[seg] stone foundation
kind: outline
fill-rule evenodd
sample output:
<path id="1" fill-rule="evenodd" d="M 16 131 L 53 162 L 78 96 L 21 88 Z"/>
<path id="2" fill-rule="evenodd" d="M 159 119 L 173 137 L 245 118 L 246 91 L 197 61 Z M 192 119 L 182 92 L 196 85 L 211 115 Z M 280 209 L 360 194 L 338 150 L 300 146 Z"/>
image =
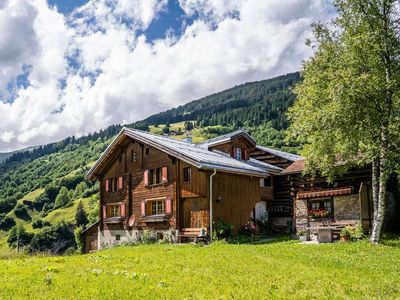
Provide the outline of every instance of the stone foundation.
<path id="1" fill-rule="evenodd" d="M 135 229 L 129 230 L 119 230 L 115 229 L 111 230 L 105 229 L 99 233 L 98 241 L 99 245 L 98 249 L 102 249 L 112 247 L 118 245 L 130 243 L 134 243 L 140 241 L 142 237 L 144 231 Z M 170 230 L 151 230 L 150 232 L 155 235 L 158 239 L 162 239 L 162 236 L 171 232 Z"/>

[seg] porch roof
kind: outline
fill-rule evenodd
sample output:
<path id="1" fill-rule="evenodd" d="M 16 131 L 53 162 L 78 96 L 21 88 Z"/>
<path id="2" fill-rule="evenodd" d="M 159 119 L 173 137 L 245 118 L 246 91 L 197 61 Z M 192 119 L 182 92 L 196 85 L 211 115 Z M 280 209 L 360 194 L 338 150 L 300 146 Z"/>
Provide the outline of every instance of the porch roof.
<path id="1" fill-rule="evenodd" d="M 316 198 L 334 196 L 349 195 L 353 192 L 351 187 L 344 187 L 340 188 L 335 188 L 312 191 L 302 192 L 297 193 L 297 199 L 301 199 Z"/>

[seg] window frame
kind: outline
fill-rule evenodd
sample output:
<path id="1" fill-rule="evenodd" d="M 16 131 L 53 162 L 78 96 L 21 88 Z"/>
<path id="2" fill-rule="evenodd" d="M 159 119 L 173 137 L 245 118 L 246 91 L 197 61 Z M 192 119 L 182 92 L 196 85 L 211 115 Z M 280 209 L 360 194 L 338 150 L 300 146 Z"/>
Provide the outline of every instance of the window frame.
<path id="1" fill-rule="evenodd" d="M 166 213 L 166 199 L 164 198 L 158 198 L 160 199 L 148 200 L 146 203 L 146 204 L 149 208 L 148 209 L 149 214 L 145 216 L 152 216 L 165 215 Z"/>
<path id="2" fill-rule="evenodd" d="M 107 204 L 106 208 L 106 217 L 109 218 L 117 218 L 121 217 L 121 213 L 120 204 Z"/>
<path id="3" fill-rule="evenodd" d="M 307 204 L 308 212 L 308 217 L 314 219 L 334 218 L 334 205 L 333 198 L 331 197 L 325 197 L 323 198 L 318 198 L 308 199 L 308 206 Z M 312 211 L 317 210 L 321 210 L 319 209 L 323 209 L 329 212 L 326 216 L 316 216 L 311 214 Z M 330 209 L 326 209 L 326 203 L 329 203 Z M 318 202 L 318 208 L 312 205 L 317 204 Z"/>
<path id="4" fill-rule="evenodd" d="M 235 158 L 239 160 L 242 160 L 243 158 L 242 152 L 242 148 L 235 147 Z"/>
<path id="5" fill-rule="evenodd" d="M 192 169 L 189 165 L 189 167 L 184 167 L 183 170 L 183 181 L 184 183 L 188 183 L 192 181 Z"/>

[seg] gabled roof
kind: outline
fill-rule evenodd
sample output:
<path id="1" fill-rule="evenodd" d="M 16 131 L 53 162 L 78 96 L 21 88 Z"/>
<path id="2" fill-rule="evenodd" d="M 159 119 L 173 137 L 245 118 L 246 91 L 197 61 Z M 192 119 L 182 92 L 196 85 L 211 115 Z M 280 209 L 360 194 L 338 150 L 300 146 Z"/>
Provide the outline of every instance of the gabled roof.
<path id="1" fill-rule="evenodd" d="M 197 144 L 198 147 L 207 149 L 213 146 L 214 146 L 226 143 L 231 141 L 234 139 L 242 137 L 246 139 L 251 145 L 255 147 L 256 143 L 254 139 L 245 131 L 241 129 L 236 131 L 223 135 L 207 140 L 201 143 Z"/>
<path id="2" fill-rule="evenodd" d="M 305 167 L 305 162 L 304 158 L 300 158 L 302 159 L 299 159 L 294 162 L 281 172 L 280 175 L 286 175 L 302 173 Z"/>
<path id="3" fill-rule="evenodd" d="M 256 148 L 262 151 L 268 152 L 274 155 L 282 158 L 293 162 L 299 160 L 303 159 L 304 158 L 300 156 L 295 154 L 289 153 L 283 151 L 270 148 L 258 145 L 257 144 Z"/>
<path id="4" fill-rule="evenodd" d="M 216 151 L 210 151 L 206 148 L 200 147 L 196 145 L 134 129 L 124 127 L 88 172 L 85 178 L 93 179 L 101 168 L 104 162 L 124 139 L 125 137 L 129 137 L 137 141 L 155 148 L 172 156 L 180 159 L 200 169 L 209 170 L 215 169 L 224 172 L 235 173 L 253 176 L 265 177 L 269 171 L 276 173 L 280 172 L 275 167 L 268 164 L 249 162 L 235 159 L 224 153 Z"/>

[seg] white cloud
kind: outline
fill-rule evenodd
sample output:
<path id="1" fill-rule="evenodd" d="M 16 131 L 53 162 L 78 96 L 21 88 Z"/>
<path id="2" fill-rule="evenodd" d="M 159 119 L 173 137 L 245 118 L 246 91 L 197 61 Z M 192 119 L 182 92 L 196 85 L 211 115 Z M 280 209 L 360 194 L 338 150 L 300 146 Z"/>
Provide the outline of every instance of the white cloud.
<path id="1" fill-rule="evenodd" d="M 258 80 L 298 70 L 302 61 L 311 54 L 304 44 L 305 39 L 310 36 L 310 24 L 318 19 L 324 21 L 331 16 L 331 8 L 321 0 L 270 0 L 266 1 L 252 0 L 217 1 L 181 0 L 180 4 L 186 13 L 200 17 L 186 28 L 182 36 L 169 36 L 151 43 L 138 33 L 147 28 L 161 10 L 165 9 L 166 1 L 144 0 L 92 0 L 67 18 L 47 6 L 44 0 L 10 0 L 0 11 L 0 15 L 8 15 L 11 8 L 20 13 L 23 29 L 0 26 L 0 33 L 8 28 L 11 37 L 17 33 L 18 51 L 7 60 L 2 58 L 9 49 L 0 42 L 0 66 L 9 66 L 0 76 L 0 84 L 11 80 L 19 74 L 22 65 L 32 65 L 28 87 L 19 89 L 16 99 L 13 103 L 0 102 L 0 150 L 4 151 L 54 141 L 69 135 L 81 135 L 117 123 L 133 122 L 156 112 L 247 81 Z M 77 62 L 76 66 L 69 64 L 68 59 L 73 57 Z M 37 46 L 28 50 L 25 41 L 30 38 L 29 44 Z"/>

